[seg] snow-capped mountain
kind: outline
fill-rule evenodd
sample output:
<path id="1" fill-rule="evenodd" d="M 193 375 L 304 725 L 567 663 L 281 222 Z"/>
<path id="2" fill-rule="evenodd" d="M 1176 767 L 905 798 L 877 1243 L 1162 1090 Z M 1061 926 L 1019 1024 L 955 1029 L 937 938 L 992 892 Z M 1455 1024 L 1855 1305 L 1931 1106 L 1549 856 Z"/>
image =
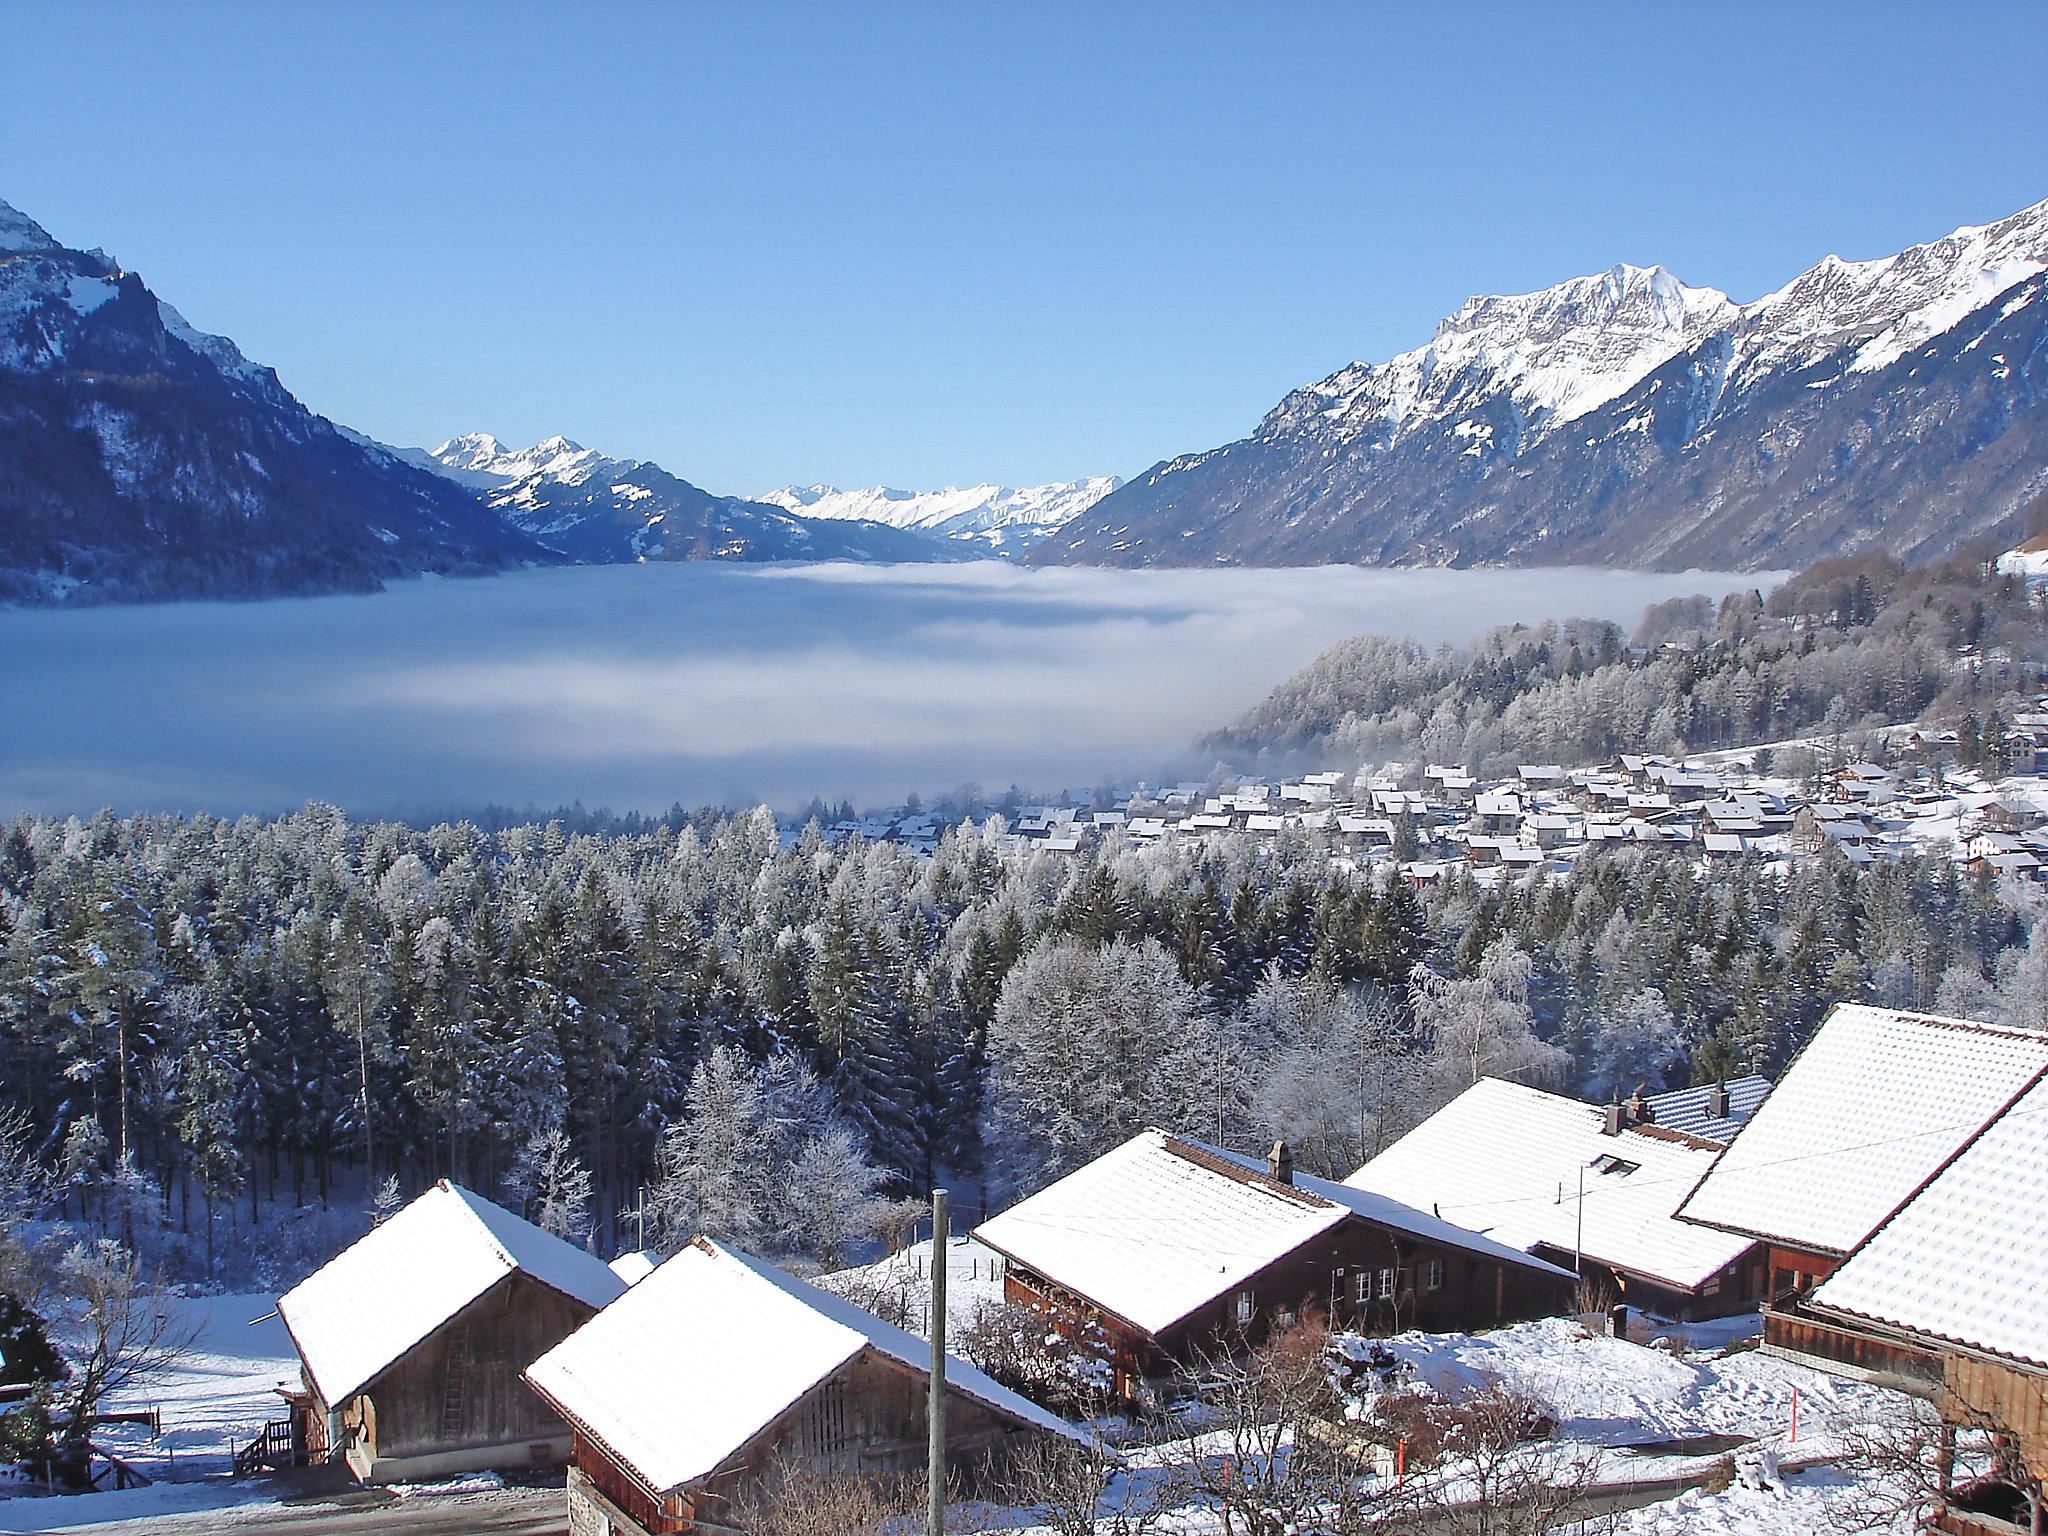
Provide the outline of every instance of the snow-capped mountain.
<path id="1" fill-rule="evenodd" d="M 1831 256 L 1775 292 L 1741 305 L 1714 289 L 1689 287 L 1661 267 L 1620 266 L 1531 294 L 1471 299 L 1440 323 L 1430 343 L 1381 363 L 1358 362 L 1289 395 L 1241 442 L 1163 462 L 1112 494 L 1035 553 L 1036 560 L 1123 564 L 1492 563 L 1797 566 L 1830 552 L 1869 548 L 1928 553 L 2013 524 L 2019 506 L 2048 483 L 2047 202 L 1882 259 L 1850 262 Z"/>
<path id="2" fill-rule="evenodd" d="M 1043 541 L 1123 483 L 1117 477 L 1096 477 L 1015 489 L 991 484 L 914 493 L 884 486 L 849 490 L 823 485 L 785 487 L 766 494 L 759 499 L 812 518 L 864 520 L 979 543 L 1000 554 L 1018 554 Z"/>
<path id="3" fill-rule="evenodd" d="M 919 531 L 862 520 L 818 518 L 795 514 L 781 506 L 713 495 L 648 461 L 611 458 L 558 435 L 523 449 L 509 449 L 489 434 L 473 433 L 447 440 L 429 453 L 407 450 L 405 456 L 476 492 L 487 505 L 519 530 L 575 559 L 593 563 L 710 559 L 749 561 L 836 559 L 871 561 L 920 561 L 955 557 L 953 551 Z"/>
<path id="4" fill-rule="evenodd" d="M 425 571 L 472 571 L 556 558 L 493 516 L 473 498 L 304 408 L 267 368 L 251 362 L 227 339 L 202 333 L 103 252 L 65 248 L 25 215 L 0 202 L 0 598 L 80 601 L 193 596 L 248 596 L 374 587 L 387 577 Z"/>

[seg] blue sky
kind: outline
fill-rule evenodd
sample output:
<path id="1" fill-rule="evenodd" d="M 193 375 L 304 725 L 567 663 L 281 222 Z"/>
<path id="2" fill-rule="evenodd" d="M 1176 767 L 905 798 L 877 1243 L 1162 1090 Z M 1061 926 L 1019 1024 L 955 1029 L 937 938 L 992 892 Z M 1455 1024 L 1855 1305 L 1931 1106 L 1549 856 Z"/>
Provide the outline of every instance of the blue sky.
<path id="1" fill-rule="evenodd" d="M 0 6 L 0 193 L 71 244 L 105 246 L 202 327 L 231 335 L 318 411 L 399 444 L 480 428 L 523 443 L 556 430 L 731 493 L 817 480 L 914 486 L 1136 472 L 1167 455 L 1240 437 L 1285 390 L 1344 364 L 1420 344 L 1439 315 L 1470 293 L 1523 290 L 1627 259 L 1750 299 L 1828 252 L 1872 256 L 2048 197 L 2048 5 L 1065 5 L 999 6 L 41 5 Z"/>

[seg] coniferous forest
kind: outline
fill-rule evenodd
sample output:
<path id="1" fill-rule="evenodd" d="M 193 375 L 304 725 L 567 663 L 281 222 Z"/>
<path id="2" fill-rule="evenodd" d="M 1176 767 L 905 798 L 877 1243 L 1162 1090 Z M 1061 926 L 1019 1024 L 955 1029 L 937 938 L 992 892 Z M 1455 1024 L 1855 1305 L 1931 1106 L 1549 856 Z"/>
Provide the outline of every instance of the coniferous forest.
<path id="1" fill-rule="evenodd" d="M 827 844 L 815 825 L 788 840 L 765 809 L 587 829 L 357 822 L 319 804 L 274 820 L 163 817 L 17 820 L 0 832 L 0 1093 L 17 1150 L 51 1172 L 54 1209 L 127 1236 L 195 1284 L 288 1280 L 360 1227 L 368 1208 L 452 1176 L 606 1252 L 702 1231 L 829 1263 L 904 1222 L 902 1198 L 946 1178 L 967 1216 L 1154 1123 L 1251 1149 L 1284 1135 L 1312 1171 L 1340 1174 L 1484 1071 L 1603 1094 L 1780 1067 L 1831 1002 L 1849 997 L 1983 1015 L 2048 1016 L 2047 945 L 2027 950 L 2028 900 L 1940 860 L 1859 867 L 1834 859 L 1702 869 L 1646 850 L 1591 854 L 1564 878 L 1484 890 L 1462 876 L 1425 890 L 1351 871 L 1305 834 L 1217 853 L 1109 844 L 1078 857 L 998 855 L 992 825 L 959 824 L 927 860 L 887 843 Z"/>

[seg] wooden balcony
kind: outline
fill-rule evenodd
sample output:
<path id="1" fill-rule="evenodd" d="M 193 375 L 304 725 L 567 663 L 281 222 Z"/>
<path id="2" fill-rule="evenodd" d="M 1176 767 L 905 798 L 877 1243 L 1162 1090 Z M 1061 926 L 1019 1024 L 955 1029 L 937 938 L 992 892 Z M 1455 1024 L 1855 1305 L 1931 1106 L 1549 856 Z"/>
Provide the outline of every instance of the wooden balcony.
<path id="1" fill-rule="evenodd" d="M 1763 1306 L 1763 1351 L 1837 1374 L 1931 1397 L 1940 1389 L 1943 1368 L 1940 1358 L 1932 1351 L 1811 1315 L 1798 1297 L 1782 1297 Z"/>

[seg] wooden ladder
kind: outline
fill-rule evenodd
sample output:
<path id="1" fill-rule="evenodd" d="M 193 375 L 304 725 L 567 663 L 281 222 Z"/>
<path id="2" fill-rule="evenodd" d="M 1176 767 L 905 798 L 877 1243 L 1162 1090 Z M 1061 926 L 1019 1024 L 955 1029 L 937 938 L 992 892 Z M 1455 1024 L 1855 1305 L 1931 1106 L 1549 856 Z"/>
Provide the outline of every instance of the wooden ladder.
<path id="1" fill-rule="evenodd" d="M 467 1321 L 461 1321 L 450 1331 L 441 1416 L 441 1437 L 444 1442 L 452 1441 L 462 1429 L 465 1391 L 471 1360 L 471 1327 Z"/>

